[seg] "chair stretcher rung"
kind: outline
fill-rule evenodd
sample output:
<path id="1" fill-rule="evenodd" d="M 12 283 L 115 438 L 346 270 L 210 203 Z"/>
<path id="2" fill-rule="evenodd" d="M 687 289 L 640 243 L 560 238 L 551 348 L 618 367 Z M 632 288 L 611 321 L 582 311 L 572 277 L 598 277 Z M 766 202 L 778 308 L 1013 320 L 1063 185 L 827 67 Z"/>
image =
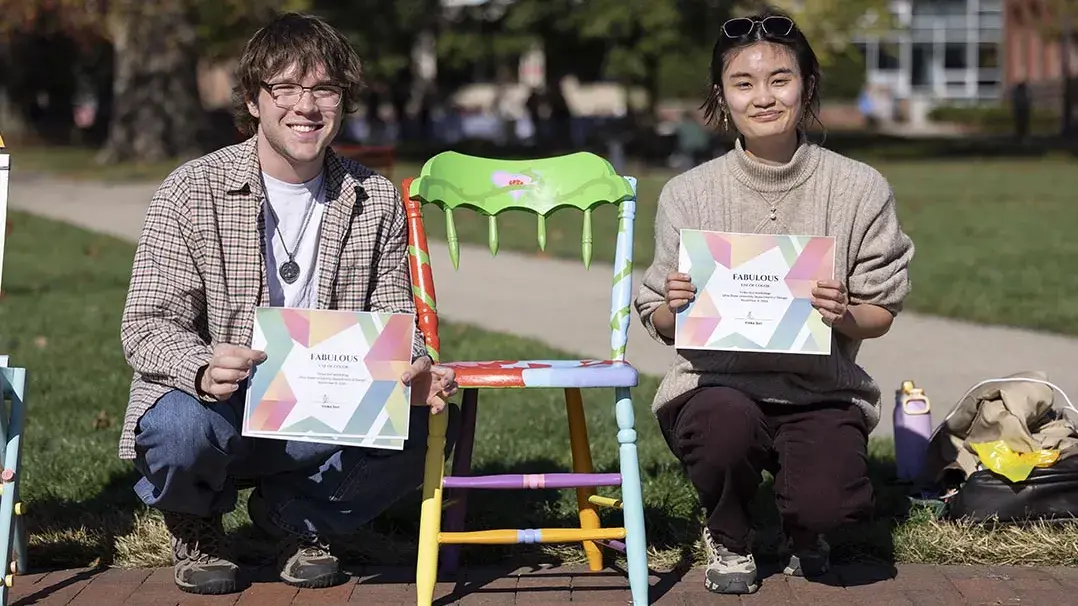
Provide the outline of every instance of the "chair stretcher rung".
<path id="1" fill-rule="evenodd" d="M 617 499 L 596 495 L 589 495 L 588 500 L 592 505 L 617 509 L 622 509 L 622 501 Z"/>
<path id="2" fill-rule="evenodd" d="M 571 543 L 585 541 L 606 541 L 623 539 L 627 536 L 624 528 L 602 528 L 598 529 L 525 529 L 515 530 L 511 529 L 464 532 L 441 532 L 438 536 L 439 544 L 524 544 L 547 543 Z"/>
<path id="3" fill-rule="evenodd" d="M 444 477 L 442 486 L 447 489 L 456 488 L 487 489 L 526 489 L 596 487 L 601 486 L 621 486 L 621 473 L 588 474 L 582 473 L 554 473 L 552 474 L 514 474 L 462 477 Z"/>
<path id="4" fill-rule="evenodd" d="M 624 542 L 616 540 L 610 540 L 608 541 L 596 541 L 596 543 L 602 546 L 622 553 L 626 553 L 626 546 Z"/>

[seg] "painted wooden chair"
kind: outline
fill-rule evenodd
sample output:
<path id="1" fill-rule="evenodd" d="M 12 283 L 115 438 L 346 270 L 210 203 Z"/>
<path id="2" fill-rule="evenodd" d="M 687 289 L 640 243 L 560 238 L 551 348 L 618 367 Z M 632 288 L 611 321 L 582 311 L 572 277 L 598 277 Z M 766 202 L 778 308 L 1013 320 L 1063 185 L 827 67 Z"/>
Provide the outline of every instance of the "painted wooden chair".
<path id="1" fill-rule="evenodd" d="M 637 372 L 625 359 L 630 312 L 636 179 L 617 175 L 608 161 L 586 152 L 533 160 L 496 160 L 445 152 L 428 160 L 418 177 L 402 182 L 409 227 L 409 254 L 418 321 L 433 360 L 454 368 L 463 394 L 461 427 L 450 476 L 444 476 L 444 450 L 447 421 L 445 413 L 434 416 L 429 428 L 417 567 L 417 604 L 431 604 L 438 571 L 439 550 L 443 550 L 442 572 L 454 572 L 461 544 L 582 543 L 592 572 L 603 569 L 602 547 L 625 553 L 634 605 L 648 603 L 646 545 L 631 390 L 638 382 Z M 435 288 L 422 216 L 424 204 L 436 206 L 445 213 L 450 258 L 455 268 L 459 266 L 459 247 L 453 213 L 466 208 L 488 216 L 489 250 L 496 255 L 498 248 L 497 216 L 506 210 L 524 210 L 537 214 L 539 248 L 546 248 L 545 218 L 563 207 L 583 211 L 582 255 L 586 267 L 592 258 L 591 210 L 601 205 L 616 205 L 620 208 L 609 322 L 611 329 L 611 354 L 604 360 L 469 361 L 441 362 Z M 548 388 L 564 389 L 573 472 L 564 473 L 469 476 L 480 390 Z M 464 532 L 468 489 L 539 489 L 544 488 L 576 488 L 580 529 L 517 529 Z M 594 473 L 581 394 L 583 388 L 614 388 L 621 473 Z M 597 506 L 622 509 L 624 528 L 601 528 Z M 451 489 L 454 502 L 447 507 L 445 532 L 441 531 L 443 489 Z M 598 495 L 595 489 L 601 486 L 621 487 L 621 500 Z"/>
<path id="2" fill-rule="evenodd" d="M 26 373 L 24 369 L 7 367 L 7 355 L 0 355 L 0 436 L 3 440 L 3 446 L 0 452 L 0 570 L 3 574 L 3 581 L 0 585 L 0 606 L 8 604 L 9 589 L 13 586 L 15 574 L 24 574 L 27 564 L 27 538 L 23 516 L 25 507 L 19 500 L 21 441 L 25 410 L 25 395 Z M 4 140 L 0 137 L 0 227 L 6 224 L 10 156 L 4 153 Z M 2 278 L 4 242 L 5 230 L 0 229 L 0 278 Z"/>
<path id="3" fill-rule="evenodd" d="M 10 588 L 14 585 L 14 575 L 25 573 L 27 565 L 27 538 L 23 516 L 25 507 L 20 500 L 19 487 L 21 440 L 26 403 L 25 398 L 26 371 L 21 368 L 0 368 L 0 435 L 4 440 L 0 476 L 0 564 L 4 573 L 3 583 L 0 583 L 0 605 L 6 605 Z"/>

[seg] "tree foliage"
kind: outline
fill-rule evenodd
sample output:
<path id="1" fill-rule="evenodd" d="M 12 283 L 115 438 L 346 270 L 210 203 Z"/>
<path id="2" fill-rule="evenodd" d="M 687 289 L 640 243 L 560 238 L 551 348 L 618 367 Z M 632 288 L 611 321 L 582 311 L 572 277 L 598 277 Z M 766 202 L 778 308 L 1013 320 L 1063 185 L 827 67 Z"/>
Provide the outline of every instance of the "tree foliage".
<path id="1" fill-rule="evenodd" d="M 364 62 L 364 67 L 368 80 L 376 81 L 396 78 L 410 67 L 413 43 L 420 32 L 437 24 L 439 16 L 439 0 L 394 0 L 390 3 L 383 0 L 307 0 L 309 11 L 322 17 L 346 34 Z"/>
<path id="2" fill-rule="evenodd" d="M 696 95 L 705 89 L 711 50 L 725 18 L 755 9 L 758 3 L 739 0 L 490 0 L 481 4 L 448 9 L 435 0 L 0 0 L 0 45 L 30 30 L 37 36 L 56 34 L 78 49 L 68 53 L 75 64 L 112 45 L 116 69 L 96 70 L 116 80 L 110 88 L 118 107 L 139 108 L 127 118 L 142 124 L 168 124 L 167 130 L 154 135 L 176 142 L 179 129 L 200 129 L 191 110 L 197 92 L 190 85 L 198 61 L 234 57 L 256 29 L 276 13 L 290 10 L 317 13 L 345 32 L 363 58 L 368 82 L 400 88 L 412 79 L 414 45 L 421 34 L 434 37 L 440 76 L 448 89 L 466 81 L 512 79 L 521 55 L 537 45 L 545 51 L 549 82 L 574 72 L 584 79 L 599 78 L 648 89 L 653 100 L 661 94 Z M 825 66 L 850 65 L 852 31 L 890 27 L 888 0 L 773 0 L 793 14 Z M 150 82 L 172 97 L 155 101 L 139 93 L 140 82 Z M 151 54 L 165 55 L 181 46 L 184 54 L 172 53 L 167 71 Z M 48 77 L 76 79 L 60 68 Z M 1064 6 L 1078 5 L 1078 0 L 1050 0 Z M 168 153 L 171 143 L 146 154 Z M 124 158 L 135 152 L 111 153 L 110 158 Z M 136 133 L 142 130 L 128 123 L 124 132 Z M 161 29 L 162 19 L 172 19 L 172 27 Z M 177 110 L 183 115 L 188 124 L 177 124 Z M 0 86 L 10 83 L 10 78 L 0 78 Z M 109 145 L 120 146 L 115 135 Z"/>
<path id="3" fill-rule="evenodd" d="M 892 28 L 895 23 L 887 0 L 775 0 L 774 5 L 786 10 L 793 18 L 812 46 L 824 70 L 841 61 L 848 60 L 850 52 L 854 52 L 852 34 L 859 32 L 869 34 L 882 32 Z M 743 10 L 757 8 L 756 3 L 745 2 L 738 5 Z"/>

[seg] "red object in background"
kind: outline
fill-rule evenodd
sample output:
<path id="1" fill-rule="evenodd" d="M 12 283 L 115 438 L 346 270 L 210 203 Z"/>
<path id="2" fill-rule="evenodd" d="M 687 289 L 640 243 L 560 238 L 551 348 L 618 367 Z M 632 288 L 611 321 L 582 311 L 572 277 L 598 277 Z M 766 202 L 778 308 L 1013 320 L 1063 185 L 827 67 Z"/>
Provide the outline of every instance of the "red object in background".
<path id="1" fill-rule="evenodd" d="M 392 146 L 367 146 L 351 144 L 335 144 L 331 146 L 337 154 L 360 163 L 369 168 L 376 171 L 391 181 L 393 180 L 393 170 L 396 159 L 396 149 Z"/>
<path id="2" fill-rule="evenodd" d="M 337 154 L 360 163 L 384 176 L 391 181 L 393 180 L 393 171 L 396 159 L 396 148 L 392 146 L 369 146 L 347 143 L 337 143 L 330 146 Z M 247 139 L 237 128 L 235 132 L 237 143 Z"/>

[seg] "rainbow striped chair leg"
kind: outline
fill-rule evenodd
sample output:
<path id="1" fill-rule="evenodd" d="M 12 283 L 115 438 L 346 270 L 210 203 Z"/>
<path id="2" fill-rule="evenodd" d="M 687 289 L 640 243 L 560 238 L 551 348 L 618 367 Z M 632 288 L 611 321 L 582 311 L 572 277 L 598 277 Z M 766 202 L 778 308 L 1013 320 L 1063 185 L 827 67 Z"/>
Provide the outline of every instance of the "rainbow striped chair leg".
<path id="1" fill-rule="evenodd" d="M 3 469 L 0 473 L 0 562 L 4 575 L 0 588 L 0 605 L 7 605 L 9 589 L 14 585 L 15 575 L 24 573 L 27 568 L 27 538 L 24 521 L 25 505 L 19 501 L 19 485 L 21 442 L 26 404 L 26 371 L 20 368 L 0 368 L 0 415 L 0 433 L 4 438 L 5 442 L 0 465 Z M 10 408 L 6 405 L 10 399 Z"/>
<path id="2" fill-rule="evenodd" d="M 569 434 L 574 473 L 585 475 L 593 472 L 590 446 L 581 392 L 579 388 L 566 388 L 565 395 Z M 600 524 L 597 506 L 614 506 L 615 500 L 597 500 L 595 487 L 577 487 L 576 492 L 580 526 L 583 531 L 592 531 L 600 528 Z M 596 542 L 587 540 L 582 543 L 591 572 L 603 570 L 603 555 Z M 612 547 L 616 548 L 616 543 L 610 543 Z"/>
<path id="3" fill-rule="evenodd" d="M 463 393 L 460 432 L 455 450 L 451 474 L 455 477 L 469 476 L 473 449 L 477 411 L 478 393 L 477 389 L 465 389 Z M 447 532 L 461 532 L 464 528 L 467 505 L 467 490 L 450 492 L 451 501 L 446 508 L 445 528 Z M 442 550 L 441 559 L 441 573 L 454 574 L 458 568 L 460 549 L 459 545 L 446 545 Z"/>
<path id="4" fill-rule="evenodd" d="M 433 361 L 454 369 L 463 394 L 461 429 L 457 438 L 451 475 L 446 476 L 443 456 L 447 425 L 444 413 L 433 417 L 428 433 L 416 576 L 417 605 L 430 606 L 439 572 L 452 574 L 459 566 L 461 545 L 561 543 L 581 543 L 591 571 L 603 570 L 605 549 L 625 554 L 633 605 L 648 604 L 648 574 L 642 493 L 638 463 L 631 388 L 637 385 L 638 373 L 626 359 L 632 280 L 632 248 L 636 198 L 636 179 L 618 176 L 607 162 L 588 152 L 537 160 L 500 161 L 446 152 L 427 161 L 419 178 L 405 180 L 402 189 L 408 224 L 410 265 L 418 322 Z M 451 262 L 459 264 L 459 251 L 453 214 L 454 209 L 474 209 L 487 215 L 491 253 L 498 253 L 497 214 L 512 209 L 532 211 L 538 218 L 539 248 L 545 247 L 545 219 L 554 209 L 575 207 L 584 213 L 582 247 L 585 266 L 589 265 L 592 251 L 591 216 L 592 208 L 609 203 L 619 208 L 610 314 L 606 321 L 611 331 L 610 358 L 598 360 L 561 360 L 446 362 L 441 360 L 436 297 L 423 218 L 423 204 L 437 205 L 444 211 Z M 564 392 L 572 473 L 470 475 L 480 390 L 555 388 Z M 574 489 L 577 495 L 579 528 L 504 529 L 465 531 L 468 490 L 532 490 L 536 489 Z M 619 473 L 595 473 L 581 389 L 614 388 L 618 432 L 604 441 L 617 448 L 620 464 Z M 600 506 L 622 511 L 623 527 L 603 528 L 599 520 Z M 620 499 L 598 494 L 598 487 L 621 489 Z M 527 406 L 520 411 L 522 422 L 527 422 Z"/>

